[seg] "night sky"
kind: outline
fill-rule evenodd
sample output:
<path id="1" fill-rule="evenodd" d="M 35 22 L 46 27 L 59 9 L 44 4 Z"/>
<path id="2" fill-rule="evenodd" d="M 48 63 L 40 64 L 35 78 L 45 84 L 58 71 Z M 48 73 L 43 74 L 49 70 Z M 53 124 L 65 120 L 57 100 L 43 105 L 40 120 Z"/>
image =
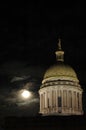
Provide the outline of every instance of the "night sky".
<path id="1" fill-rule="evenodd" d="M 5 116 L 34 116 L 38 114 L 39 108 L 39 97 L 38 93 L 45 70 L 50 66 L 56 63 L 55 51 L 57 50 L 58 37 L 60 37 L 62 41 L 62 47 L 65 52 L 65 63 L 68 64 L 74 68 L 80 81 L 80 83 L 84 91 L 83 98 L 84 110 L 86 113 L 86 87 L 85 89 L 86 83 L 86 46 L 85 48 L 86 40 L 86 10 L 85 3 L 81 2 L 65 1 L 63 3 L 61 0 L 56 2 L 58 3 L 44 1 L 27 3 L 21 3 L 21 5 L 17 5 L 16 3 L 8 4 L 0 4 L 0 114 L 2 117 Z M 22 100 L 18 98 L 19 91 L 24 88 L 28 89 L 33 95 L 32 99 L 28 100 Z"/>

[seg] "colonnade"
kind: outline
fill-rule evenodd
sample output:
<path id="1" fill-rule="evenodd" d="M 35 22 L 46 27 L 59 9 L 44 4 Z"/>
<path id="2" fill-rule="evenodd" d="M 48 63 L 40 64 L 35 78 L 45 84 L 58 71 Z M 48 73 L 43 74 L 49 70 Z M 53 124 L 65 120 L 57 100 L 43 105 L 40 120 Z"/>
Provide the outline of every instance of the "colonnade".
<path id="1" fill-rule="evenodd" d="M 41 113 L 45 113 L 48 114 L 49 112 L 54 113 L 52 112 L 61 113 L 74 113 L 78 114 L 77 113 L 82 111 L 82 95 L 81 91 L 69 90 L 62 89 L 60 90 L 61 89 L 57 90 L 58 89 L 54 90 L 45 91 L 41 93 L 40 94 L 40 111 Z"/>

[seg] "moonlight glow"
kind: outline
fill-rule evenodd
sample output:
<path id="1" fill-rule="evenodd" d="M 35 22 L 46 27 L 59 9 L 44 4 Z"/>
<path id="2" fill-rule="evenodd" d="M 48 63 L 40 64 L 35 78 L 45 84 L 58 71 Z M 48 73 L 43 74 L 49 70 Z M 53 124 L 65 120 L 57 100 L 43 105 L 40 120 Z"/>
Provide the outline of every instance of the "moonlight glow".
<path id="1" fill-rule="evenodd" d="M 32 95 L 31 94 L 28 90 L 23 90 L 23 92 L 21 94 L 22 97 L 27 99 L 28 98 Z"/>

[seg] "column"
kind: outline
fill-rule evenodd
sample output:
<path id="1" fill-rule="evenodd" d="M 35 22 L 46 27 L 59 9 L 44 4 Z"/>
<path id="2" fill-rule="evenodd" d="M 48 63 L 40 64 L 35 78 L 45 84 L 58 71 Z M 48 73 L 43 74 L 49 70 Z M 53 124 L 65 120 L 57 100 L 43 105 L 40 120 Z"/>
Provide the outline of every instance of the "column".
<path id="1" fill-rule="evenodd" d="M 57 91 L 55 89 L 54 94 L 54 107 L 56 107 L 56 103 L 57 101 L 56 97 L 58 97 L 56 95 Z"/>
<path id="2" fill-rule="evenodd" d="M 49 99 L 50 101 L 49 96 L 49 91 L 47 94 L 47 104 L 49 109 L 50 104 Z"/>
<path id="3" fill-rule="evenodd" d="M 42 94 L 40 94 L 40 111 L 41 113 L 42 105 Z"/>
<path id="4" fill-rule="evenodd" d="M 43 110 L 45 107 L 45 93 L 43 93 Z"/>
<path id="5" fill-rule="evenodd" d="M 55 106 L 56 102 L 56 98 L 55 100 L 56 96 L 55 98 L 56 94 L 55 96 L 55 90 L 53 90 L 52 93 L 52 106 L 55 107 L 56 105 Z"/>
<path id="6" fill-rule="evenodd" d="M 61 108 L 62 106 L 62 112 L 63 110 L 63 101 L 64 99 L 63 94 L 63 90 L 61 90 L 61 96 L 62 100 L 62 104 Z"/>
<path id="7" fill-rule="evenodd" d="M 74 92 L 72 90 L 72 111 L 74 111 Z"/>
<path id="8" fill-rule="evenodd" d="M 50 90 L 50 107 L 52 107 L 52 90 Z"/>
<path id="9" fill-rule="evenodd" d="M 68 90 L 67 93 L 67 107 L 69 110 L 69 99 L 68 94 L 69 96 Z"/>
<path id="10" fill-rule="evenodd" d="M 81 110 L 81 106 L 80 103 L 81 105 L 80 100 L 80 92 L 79 94 L 79 111 Z"/>
<path id="11" fill-rule="evenodd" d="M 80 108 L 80 103 L 79 96 L 79 92 L 77 92 L 77 108 L 78 112 Z"/>
<path id="12" fill-rule="evenodd" d="M 55 92 L 56 91 L 52 90 L 52 110 L 54 113 L 55 109 Z"/>
<path id="13" fill-rule="evenodd" d="M 80 100 L 79 98 L 80 102 L 80 109 L 82 112 L 82 94 L 80 94 Z"/>
<path id="14" fill-rule="evenodd" d="M 58 110 L 58 90 L 56 88 L 56 92 L 55 101 L 56 113 Z"/>
<path id="15" fill-rule="evenodd" d="M 47 102 L 47 92 L 45 92 L 45 108 L 47 108 L 48 107 Z"/>
<path id="16" fill-rule="evenodd" d="M 67 89 L 66 91 L 66 110 L 67 108 Z"/>
<path id="17" fill-rule="evenodd" d="M 65 105 L 65 90 L 63 90 L 63 108 Z"/>
<path id="18" fill-rule="evenodd" d="M 76 92 L 74 90 L 74 111 L 76 111 Z"/>
<path id="19" fill-rule="evenodd" d="M 65 111 L 67 108 L 67 90 L 63 90 L 63 105 Z"/>
<path id="20" fill-rule="evenodd" d="M 41 112 L 43 109 L 43 94 L 41 94 Z"/>
<path id="21" fill-rule="evenodd" d="M 70 91 L 70 108 L 72 108 L 72 91 Z"/>
<path id="22" fill-rule="evenodd" d="M 76 110 L 78 110 L 78 102 L 77 91 L 76 94 Z"/>

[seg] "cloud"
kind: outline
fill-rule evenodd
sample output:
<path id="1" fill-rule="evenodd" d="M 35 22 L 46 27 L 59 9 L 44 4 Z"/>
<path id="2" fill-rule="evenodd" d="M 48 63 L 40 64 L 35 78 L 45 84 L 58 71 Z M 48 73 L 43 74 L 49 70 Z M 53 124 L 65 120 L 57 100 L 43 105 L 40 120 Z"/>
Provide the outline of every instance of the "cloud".
<path id="1" fill-rule="evenodd" d="M 32 116 L 37 114 L 39 109 L 38 107 L 39 105 L 39 97 L 34 93 L 36 92 L 30 92 L 32 93 L 32 97 L 28 99 L 24 99 L 20 97 L 22 96 L 18 95 L 21 93 L 18 93 L 22 90 L 21 89 L 17 90 L 18 89 L 13 89 L 13 91 L 9 93 L 8 91 L 7 94 L 1 95 L 0 96 L 0 116 L 2 113 L 2 116 Z M 6 91 L 5 89 L 4 91 Z"/>
<path id="2" fill-rule="evenodd" d="M 39 103 L 39 98 L 33 98 L 29 100 L 27 100 L 16 104 L 19 106 L 30 105 L 35 103 Z"/>
<path id="3" fill-rule="evenodd" d="M 11 82 L 20 81 L 25 80 L 31 77 L 29 76 L 23 76 L 19 77 L 15 76 L 11 79 Z"/>
<path id="4" fill-rule="evenodd" d="M 35 101 L 35 103 L 39 101 L 38 95 L 36 93 L 38 92 L 34 92 L 34 91 L 30 89 L 30 85 L 28 84 L 25 85 L 27 86 L 20 88 L 22 89 L 12 89 L 10 92 L 6 89 L 5 88 L 2 92 L 2 94 L 0 94 L 0 101 L 1 99 L 3 103 L 4 102 L 9 105 L 10 104 L 16 104 L 21 106 L 22 105 L 27 105 L 31 103 L 34 103 Z M 21 93 L 23 89 L 28 89 L 26 90 L 30 91 L 31 95 L 32 96 L 27 99 L 22 98 Z"/>
<path id="5" fill-rule="evenodd" d="M 15 114 L 16 115 L 22 115 L 23 113 L 27 115 L 34 115 L 38 110 L 38 106 L 39 102 L 38 91 L 37 93 L 39 86 L 40 88 L 40 82 L 44 72 L 44 69 L 42 67 L 38 66 L 29 66 L 29 64 L 18 61 L 15 61 L 11 62 L 7 62 L 1 65 L 0 66 L 0 98 L 0 115 L 2 112 L 5 117 L 7 113 L 9 116 L 11 112 L 11 115 Z M 33 94 L 32 98 L 28 99 L 29 100 L 24 100 L 18 96 L 19 92 L 22 89 L 28 89 Z M 23 110 L 25 107 L 25 111 Z"/>

